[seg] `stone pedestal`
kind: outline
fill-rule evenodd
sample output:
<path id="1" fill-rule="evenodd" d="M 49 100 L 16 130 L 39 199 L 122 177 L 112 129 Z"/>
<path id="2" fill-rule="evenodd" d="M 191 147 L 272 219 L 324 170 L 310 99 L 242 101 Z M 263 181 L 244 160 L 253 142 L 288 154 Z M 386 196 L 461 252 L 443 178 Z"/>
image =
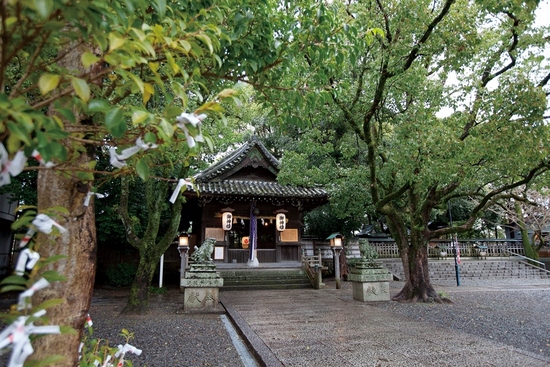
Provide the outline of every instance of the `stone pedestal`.
<path id="1" fill-rule="evenodd" d="M 213 312 L 218 310 L 219 292 L 219 287 L 223 287 L 223 279 L 217 271 L 215 264 L 211 263 L 191 265 L 190 270 L 185 273 L 185 277 L 181 279 L 180 285 L 183 289 L 184 297 L 184 312 Z"/>
<path id="2" fill-rule="evenodd" d="M 354 299 L 364 302 L 375 301 L 390 301 L 389 282 L 392 278 L 392 277 L 388 270 L 383 268 L 374 268 L 365 262 L 360 262 L 351 269 L 348 279 L 352 282 L 353 296 Z"/>

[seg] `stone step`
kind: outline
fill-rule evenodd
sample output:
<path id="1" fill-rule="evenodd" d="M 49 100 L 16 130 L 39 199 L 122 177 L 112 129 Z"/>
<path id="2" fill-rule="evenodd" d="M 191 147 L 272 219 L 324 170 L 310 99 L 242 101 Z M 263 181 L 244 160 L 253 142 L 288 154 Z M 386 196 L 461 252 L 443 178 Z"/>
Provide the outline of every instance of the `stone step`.
<path id="1" fill-rule="evenodd" d="M 266 270 L 253 269 L 249 270 L 220 270 L 220 275 L 224 280 L 223 290 L 241 290 L 264 289 L 286 289 L 311 288 L 312 286 L 306 274 L 300 269 L 290 270 L 286 269 L 280 270 Z"/>

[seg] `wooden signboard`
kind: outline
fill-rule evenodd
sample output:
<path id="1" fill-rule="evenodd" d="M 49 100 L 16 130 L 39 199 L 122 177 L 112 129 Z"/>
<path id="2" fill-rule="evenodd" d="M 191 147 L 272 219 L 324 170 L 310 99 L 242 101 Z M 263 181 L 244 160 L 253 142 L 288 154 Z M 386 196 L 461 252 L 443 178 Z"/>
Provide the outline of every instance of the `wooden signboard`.
<path id="1" fill-rule="evenodd" d="M 217 241 L 224 241 L 225 239 L 225 232 L 222 228 L 218 228 L 208 227 L 206 228 L 205 229 L 205 239 L 208 238 L 213 238 Z"/>
<path id="2" fill-rule="evenodd" d="M 281 242 L 298 242 L 298 229 L 285 229 L 284 231 L 280 232 L 280 236 Z"/>

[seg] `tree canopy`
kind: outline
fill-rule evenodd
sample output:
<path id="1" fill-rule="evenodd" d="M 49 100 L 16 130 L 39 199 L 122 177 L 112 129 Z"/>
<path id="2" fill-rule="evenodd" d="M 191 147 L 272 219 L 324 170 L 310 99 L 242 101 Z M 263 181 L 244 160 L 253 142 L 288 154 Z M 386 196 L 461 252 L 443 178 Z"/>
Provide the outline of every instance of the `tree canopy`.
<path id="1" fill-rule="evenodd" d="M 548 51 L 548 27 L 533 25 L 538 1 L 448 1 L 364 1 L 326 5 L 298 4 L 290 14 L 298 25 L 287 39 L 292 61 L 266 77 L 278 86 L 261 90 L 275 106 L 273 111 L 283 123 L 300 126 L 300 148 L 287 151 L 283 159 L 282 181 L 303 184 L 316 182 L 327 184 L 345 214 L 356 210 L 359 216 L 370 208 L 385 217 L 393 236 L 399 245 L 408 282 L 397 299 L 439 299 L 422 269 L 427 268 L 426 245 L 429 239 L 469 230 L 489 206 L 509 196 L 514 188 L 537 179 L 549 169 L 547 116 L 550 68 L 544 56 Z M 432 229 L 427 227 L 436 211 L 446 210 L 447 204 L 461 198 L 473 199 L 477 202 L 463 222 L 452 227 Z"/>

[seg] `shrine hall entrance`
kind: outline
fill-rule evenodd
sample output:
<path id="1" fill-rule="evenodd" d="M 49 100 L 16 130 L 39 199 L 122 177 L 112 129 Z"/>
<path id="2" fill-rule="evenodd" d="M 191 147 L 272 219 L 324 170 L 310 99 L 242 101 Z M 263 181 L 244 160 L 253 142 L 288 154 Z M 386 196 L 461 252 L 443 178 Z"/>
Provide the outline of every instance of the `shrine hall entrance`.
<path id="1" fill-rule="evenodd" d="M 273 218 L 256 218 L 257 240 L 257 258 L 260 263 L 269 263 L 285 261 L 299 261 L 299 244 L 285 245 L 278 243 L 279 233 L 276 229 Z M 229 263 L 246 263 L 250 256 L 250 218 L 238 218 L 233 224 L 232 228 L 228 233 L 228 246 L 227 259 Z"/>

